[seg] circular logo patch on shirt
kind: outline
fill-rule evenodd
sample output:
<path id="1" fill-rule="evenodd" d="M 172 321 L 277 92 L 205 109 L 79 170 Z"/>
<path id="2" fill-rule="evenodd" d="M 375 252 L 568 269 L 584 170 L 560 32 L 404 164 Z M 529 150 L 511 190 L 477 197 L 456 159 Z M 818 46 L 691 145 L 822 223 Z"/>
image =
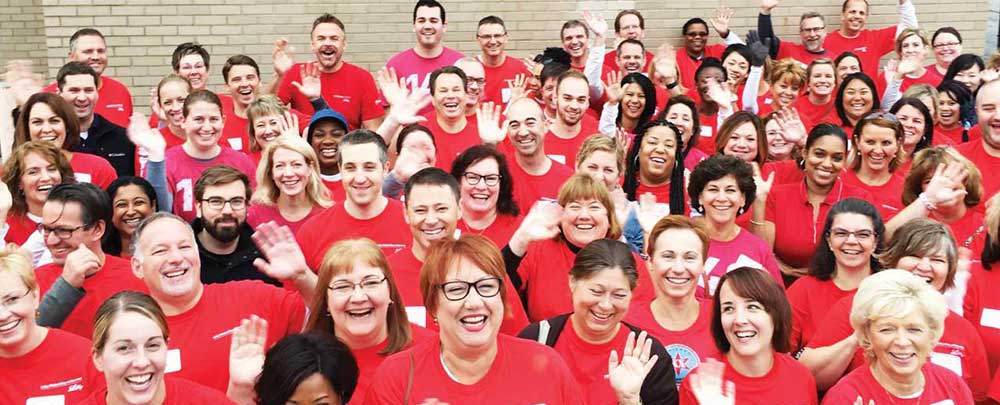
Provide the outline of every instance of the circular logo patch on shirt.
<path id="1" fill-rule="evenodd" d="M 664 347 L 671 358 L 675 371 L 676 382 L 679 386 L 685 377 L 700 364 L 700 357 L 689 347 L 682 344 L 672 344 Z"/>

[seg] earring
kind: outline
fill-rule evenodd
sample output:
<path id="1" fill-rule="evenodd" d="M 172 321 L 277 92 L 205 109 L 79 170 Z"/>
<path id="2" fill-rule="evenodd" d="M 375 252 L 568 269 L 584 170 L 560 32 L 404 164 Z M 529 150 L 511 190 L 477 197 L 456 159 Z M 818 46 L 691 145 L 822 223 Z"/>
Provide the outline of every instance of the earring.
<path id="1" fill-rule="evenodd" d="M 433 316 L 432 321 L 436 326 L 438 323 L 438 319 L 435 317 L 434 318 Z"/>
<path id="2" fill-rule="evenodd" d="M 704 214 L 704 206 L 700 205 L 696 208 L 696 211 L 700 214 Z"/>
<path id="3" fill-rule="evenodd" d="M 744 207 L 740 207 L 737 212 L 738 217 L 739 216 L 745 213 L 745 211 L 746 211 Z"/>

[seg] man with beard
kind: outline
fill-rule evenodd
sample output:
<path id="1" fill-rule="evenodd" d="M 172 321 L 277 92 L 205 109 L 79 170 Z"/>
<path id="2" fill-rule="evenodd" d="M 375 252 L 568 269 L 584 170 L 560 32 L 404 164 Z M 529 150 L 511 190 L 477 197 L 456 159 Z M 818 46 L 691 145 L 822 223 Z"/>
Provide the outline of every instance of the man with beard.
<path id="1" fill-rule="evenodd" d="M 695 77 L 695 72 L 705 58 L 709 57 L 720 58 L 726 47 L 731 44 L 738 43 L 743 43 L 743 40 L 729 29 L 729 22 L 734 13 L 727 7 L 721 7 L 715 10 L 715 16 L 709 20 L 718 35 L 724 39 L 724 44 L 707 45 L 709 33 L 709 25 L 701 18 L 693 18 L 686 21 L 682 28 L 682 32 L 684 40 L 684 46 L 676 50 L 676 60 L 680 74 L 681 85 L 688 89 L 696 88 Z"/>
<path id="2" fill-rule="evenodd" d="M 869 4 L 867 0 L 843 0 L 840 29 L 831 33 L 826 37 L 825 46 L 833 55 L 838 55 L 846 51 L 854 52 L 861 59 L 861 70 L 873 78 L 877 74 L 880 57 L 895 50 L 895 38 L 906 28 L 918 29 L 918 22 L 915 8 L 910 0 L 898 0 L 899 21 L 897 25 L 878 29 L 866 29 L 869 9 Z"/>
<path id="3" fill-rule="evenodd" d="M 545 151 L 550 158 L 569 167 L 575 167 L 575 156 L 586 138 L 598 132 L 598 121 L 586 113 L 589 107 L 588 82 L 583 74 L 575 70 L 568 70 L 556 78 L 556 94 L 554 98 L 556 106 L 556 118 L 547 129 Z"/>
<path id="4" fill-rule="evenodd" d="M 110 163 L 119 176 L 131 176 L 135 174 L 135 147 L 127 137 L 125 129 L 109 121 L 94 111 L 99 101 L 99 94 L 97 90 L 100 84 L 100 76 L 89 65 L 79 62 L 70 62 L 63 66 L 57 74 L 58 94 L 72 107 L 78 118 L 80 131 L 80 141 L 72 150 L 76 152 L 82 152 L 102 157 Z"/>
<path id="5" fill-rule="evenodd" d="M 82 62 L 90 65 L 101 78 L 98 85 L 99 102 L 95 107 L 96 112 L 118 126 L 127 127 L 133 111 L 132 97 L 128 88 L 120 82 L 104 74 L 108 64 L 108 48 L 103 34 L 98 30 L 91 28 L 84 28 L 77 31 L 70 37 L 68 61 Z M 55 93 L 57 89 L 57 83 L 51 83 L 44 91 Z"/>
<path id="6" fill-rule="evenodd" d="M 417 38 L 417 42 L 415 46 L 392 56 L 385 65 L 386 69 L 394 69 L 400 79 L 405 79 L 408 86 L 412 89 L 422 88 L 427 90 L 431 73 L 444 66 L 450 66 L 463 57 L 462 53 L 446 47 L 442 44 L 443 36 L 447 29 L 446 13 L 443 5 L 436 0 L 418 0 L 414 7 L 413 14 L 413 30 Z M 430 111 L 430 107 L 426 107 L 420 112 L 424 113 Z"/>
<path id="7" fill-rule="evenodd" d="M 281 285 L 278 281 L 258 271 L 253 264 L 255 259 L 263 257 L 252 241 L 253 229 L 246 223 L 247 209 L 251 193 L 249 179 L 245 174 L 230 166 L 224 165 L 216 165 L 205 170 L 195 184 L 196 211 L 198 216 L 191 224 L 195 234 L 202 266 L 201 281 L 206 284 L 221 283 L 239 280 L 259 280 L 276 285 Z"/>
<path id="8" fill-rule="evenodd" d="M 388 263 L 398 286 L 410 321 L 419 325 L 436 329 L 424 307 L 420 287 L 420 272 L 427 250 L 435 241 L 455 237 L 457 224 L 461 214 L 459 199 L 459 184 L 455 178 L 443 170 L 431 167 L 420 170 L 411 176 L 404 189 L 404 217 L 413 238 L 408 247 L 388 258 Z M 516 290 L 506 276 L 508 307 L 500 332 L 514 336 L 529 323 Z"/>
<path id="9" fill-rule="evenodd" d="M 983 174 L 983 196 L 991 196 L 1000 191 L 1000 176 L 996 175 L 1000 170 L 1000 81 L 994 80 L 984 84 L 979 88 L 976 99 L 976 109 L 978 117 L 978 126 L 982 132 L 981 140 L 975 140 L 955 146 L 956 150 L 972 162 Z M 985 210 L 985 203 L 978 206 L 981 211 Z M 985 173 L 995 173 L 989 176 Z"/>
<path id="10" fill-rule="evenodd" d="M 362 128 L 373 130 L 377 129 L 385 113 L 384 109 L 379 100 L 379 93 L 371 74 L 362 68 L 344 61 L 343 56 L 347 45 L 346 34 L 343 23 L 337 17 L 330 14 L 323 14 L 313 22 L 310 47 L 315 56 L 315 61 L 291 65 L 292 60 L 286 51 L 287 41 L 282 39 L 278 40 L 273 53 L 276 75 L 281 78 L 276 94 L 284 103 L 290 103 L 292 108 L 307 114 L 313 114 L 315 110 L 309 99 L 300 89 L 304 80 L 313 78 L 304 78 L 303 69 L 308 63 L 318 67 L 321 86 L 321 94 L 330 109 L 340 112 L 348 120 L 348 130 Z"/>
<path id="11" fill-rule="evenodd" d="M 485 70 L 484 74 L 486 82 L 482 101 L 487 101 L 499 104 L 507 104 L 510 100 L 512 84 L 517 75 L 522 74 L 527 75 L 529 72 L 526 65 L 520 60 L 507 54 L 505 48 L 509 38 L 504 21 L 500 17 L 492 15 L 483 18 L 479 21 L 476 36 L 482 53 L 477 57 Z"/>
<path id="12" fill-rule="evenodd" d="M 816 11 L 805 12 L 800 18 L 799 29 L 800 43 L 798 44 L 787 41 L 781 41 L 774 32 L 770 14 L 777 4 L 776 0 L 762 0 L 757 25 L 758 32 L 762 42 L 770 37 L 771 57 L 777 59 L 792 58 L 806 66 L 814 60 L 820 58 L 828 58 L 832 59 L 837 55 L 827 51 L 824 46 L 825 39 L 827 35 L 824 16 Z"/>
<path id="13" fill-rule="evenodd" d="M 515 199 L 519 207 L 532 207 L 536 201 L 544 199 L 556 201 L 561 185 L 575 173 L 571 168 L 553 160 L 545 154 L 544 141 L 548 128 L 545 122 L 542 108 L 535 102 L 526 98 L 521 98 L 512 102 L 508 108 L 506 125 L 508 139 L 501 148 L 507 159 L 513 181 Z"/>
<path id="14" fill-rule="evenodd" d="M 466 98 L 464 106 L 464 115 L 469 116 L 476 114 L 479 104 L 486 101 L 484 92 L 487 82 L 486 75 L 483 64 L 473 57 L 464 57 L 457 61 L 454 66 L 458 68 L 464 72 L 467 78 L 466 93 Z"/>
<path id="15" fill-rule="evenodd" d="M 641 41 L 645 38 L 644 23 L 644 19 L 642 15 L 638 10 L 632 9 L 620 11 L 615 18 L 614 25 L 615 34 L 619 49 L 613 50 L 605 55 L 604 60 L 605 71 L 609 71 L 620 65 L 618 58 L 620 52 L 620 46 L 624 41 L 629 40 Z M 650 52 L 643 50 L 643 62 L 640 71 L 644 72 L 648 71 L 649 65 L 655 55 Z"/>

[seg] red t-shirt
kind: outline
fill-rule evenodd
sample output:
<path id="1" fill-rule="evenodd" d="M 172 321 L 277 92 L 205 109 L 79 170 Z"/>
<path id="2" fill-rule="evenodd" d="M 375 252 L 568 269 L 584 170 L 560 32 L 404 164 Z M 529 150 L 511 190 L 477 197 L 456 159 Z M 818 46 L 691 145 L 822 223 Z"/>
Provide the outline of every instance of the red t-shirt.
<path id="1" fill-rule="evenodd" d="M 447 47 L 443 47 L 442 53 L 435 57 L 431 58 L 425 58 L 417 54 L 412 47 L 394 55 L 386 62 L 385 69 L 394 69 L 400 79 L 405 79 L 410 89 L 415 89 L 419 88 L 426 89 L 429 87 L 429 78 L 431 73 L 439 68 L 446 66 L 451 66 L 465 55 Z M 420 111 L 420 113 L 425 113 L 433 111 L 433 107 L 429 105 Z"/>
<path id="2" fill-rule="evenodd" d="M 985 225 L 985 218 L 983 214 L 978 211 L 969 209 L 964 216 L 957 221 L 952 223 L 945 223 L 949 228 L 956 242 L 959 247 L 968 247 L 974 254 L 972 259 L 977 262 L 980 258 L 979 256 L 985 246 L 987 233 Z"/>
<path id="3" fill-rule="evenodd" d="M 23 215 L 7 215 L 6 223 L 10 226 L 4 239 L 5 242 L 10 243 L 14 243 L 18 245 L 23 245 L 32 234 L 36 232 L 38 223 L 27 214 Z"/>
<path id="4" fill-rule="evenodd" d="M 421 344 L 408 351 L 390 356 L 376 372 L 374 380 L 379 381 L 378 385 L 371 385 L 366 396 L 365 405 L 397 405 L 403 403 L 408 391 L 409 402 L 403 405 L 416 405 L 429 398 L 436 398 L 442 402 L 453 404 L 502 405 L 519 404 L 577 405 L 584 403 L 580 390 L 561 357 L 553 349 L 534 342 L 501 334 L 496 337 L 496 355 L 486 375 L 479 381 L 470 385 L 461 384 L 451 379 L 442 364 L 440 342 L 436 339 Z"/>
<path id="5" fill-rule="evenodd" d="M 702 61 L 707 57 L 720 58 L 726 47 L 725 44 L 706 45 L 701 56 L 694 58 L 688 54 L 686 48 L 681 47 L 676 50 L 676 59 L 680 73 L 680 80 L 682 85 L 688 89 L 695 89 L 695 74 Z"/>
<path id="6" fill-rule="evenodd" d="M 91 183 L 103 190 L 107 188 L 111 183 L 117 179 L 117 173 L 107 160 L 99 156 L 78 152 L 74 152 L 69 162 L 74 172 L 74 177 L 78 182 Z"/>
<path id="7" fill-rule="evenodd" d="M 92 361 L 91 357 L 92 345 L 89 340 L 60 330 L 49 329 L 47 335 L 38 347 L 20 357 L 12 358 L 0 358 L 0 399 L 0 403 L 9 404 L 40 404 L 59 403 L 74 404 L 86 398 L 95 387 L 87 379 L 88 366 Z"/>
<path id="8" fill-rule="evenodd" d="M 94 109 L 94 113 L 98 114 L 114 124 L 124 128 L 128 128 L 133 110 L 133 106 L 132 97 L 128 88 L 120 82 L 106 75 L 102 75 L 100 86 L 98 89 L 98 97 L 97 104 Z M 53 82 L 44 89 L 45 92 L 54 93 L 58 91 L 57 83 Z"/>
<path id="9" fill-rule="evenodd" d="M 841 290 L 832 279 L 823 281 L 813 276 L 809 275 L 800 278 L 787 289 L 787 297 L 792 310 L 792 326 L 791 341 L 793 351 L 806 346 L 828 318 L 827 314 L 836 303 L 845 297 L 853 297 L 856 290 Z"/>
<path id="10" fill-rule="evenodd" d="M 177 378 L 170 376 L 165 376 L 163 383 L 165 386 L 165 397 L 162 405 L 201 405 L 234 404 L 226 396 L 223 392 L 182 378 Z M 107 405 L 108 388 L 104 387 L 98 391 L 96 391 L 84 401 L 81 402 L 77 405 Z"/>
<path id="11" fill-rule="evenodd" d="M 247 222 L 251 227 L 256 229 L 261 224 L 271 221 L 273 221 L 279 225 L 286 225 L 295 233 L 311 218 L 324 211 L 324 207 L 316 206 L 303 218 L 297 221 L 291 221 L 284 218 L 281 214 L 277 206 L 270 206 L 259 204 L 254 204 L 249 207 L 247 218 Z"/>
<path id="12" fill-rule="evenodd" d="M 630 331 L 626 325 L 621 325 L 616 335 L 608 342 L 601 344 L 588 343 L 578 336 L 573 327 L 573 320 L 571 316 L 567 318 L 566 323 L 554 347 L 557 353 L 562 357 L 582 392 L 585 399 L 585 404 L 617 404 L 617 398 L 606 376 L 608 372 L 608 358 L 612 350 L 619 351 L 624 350 Z M 665 361 L 664 358 L 657 361 Z"/>
<path id="13" fill-rule="evenodd" d="M 774 353 L 774 359 L 772 369 L 762 377 L 749 377 L 741 375 L 729 365 L 727 359 L 721 359 L 726 365 L 723 377 L 725 381 L 732 381 L 735 386 L 735 400 L 737 404 L 746 405 L 772 405 L 776 404 L 801 405 L 818 405 L 816 385 L 815 381 L 808 369 L 786 354 Z M 679 394 L 681 405 L 695 405 L 699 404 L 691 389 L 690 379 L 685 379 L 681 386 Z"/>
<path id="14" fill-rule="evenodd" d="M 360 349 L 352 349 L 351 351 L 357 363 L 359 372 L 357 384 L 351 398 L 350 404 L 364 404 L 366 393 L 374 380 L 374 376 L 377 369 L 390 354 L 384 354 L 380 353 L 388 347 L 389 339 L 387 338 L 382 342 L 372 347 Z M 411 337 L 411 342 L 404 347 L 401 351 L 408 350 L 429 340 L 437 340 L 437 334 L 424 328 L 410 323 Z"/>
<path id="15" fill-rule="evenodd" d="M 194 186 L 204 170 L 214 165 L 228 165 L 244 173 L 255 173 L 256 168 L 245 154 L 226 147 L 222 147 L 219 154 L 214 158 L 207 160 L 196 159 L 188 155 L 181 145 L 167 150 L 165 156 L 165 166 L 168 190 L 173 194 L 173 213 L 188 221 L 192 221 L 196 216 L 194 196 Z M 249 176 L 251 186 L 255 188 L 255 176 Z"/>
<path id="16" fill-rule="evenodd" d="M 829 51 L 825 50 L 818 53 L 811 52 L 808 50 L 801 44 L 788 41 L 781 41 L 777 57 L 778 60 L 787 58 L 791 58 L 797 61 L 804 66 L 811 64 L 815 60 L 821 58 L 827 58 L 834 59 L 836 55 L 831 56 Z"/>
<path id="17" fill-rule="evenodd" d="M 499 105 L 506 105 L 510 100 L 510 84 L 518 74 L 531 75 L 523 61 L 509 55 L 506 55 L 502 64 L 495 67 L 488 66 L 483 64 L 486 82 L 485 87 L 480 102 L 493 102 Z"/>
<path id="18" fill-rule="evenodd" d="M 575 134 L 572 138 L 562 138 L 555 135 L 551 130 L 546 133 L 544 138 L 546 155 L 555 161 L 571 168 L 576 168 L 576 157 L 585 140 L 594 134 L 599 133 L 598 126 L 598 121 L 585 113 L 580 120 L 580 131 Z"/>
<path id="19" fill-rule="evenodd" d="M 248 119 L 238 116 L 235 112 L 233 102 L 224 103 L 223 113 L 225 120 L 222 135 L 218 142 L 221 146 L 245 153 L 249 153 L 249 148 Z"/>
<path id="20" fill-rule="evenodd" d="M 564 182 L 570 178 L 574 173 L 573 169 L 556 161 L 552 161 L 550 169 L 543 175 L 532 175 L 523 170 L 513 155 L 507 155 L 508 166 L 513 180 L 513 198 L 521 209 L 529 210 L 537 200 L 548 199 L 553 201 L 557 200 L 559 191 Z"/>
<path id="21" fill-rule="evenodd" d="M 380 101 L 379 93 L 372 75 L 364 69 L 344 61 L 342 65 L 335 73 L 320 73 L 321 91 L 322 96 L 327 105 L 333 110 L 342 113 L 347 120 L 348 130 L 359 129 L 364 121 L 375 119 L 385 115 L 384 105 Z M 285 103 L 290 103 L 292 108 L 301 112 L 309 118 L 315 112 L 308 98 L 301 94 L 292 82 L 302 83 L 301 69 L 306 63 L 296 63 L 287 73 L 283 79 L 277 92 L 277 96 Z M 299 124 L 304 128 L 308 124 L 308 120 Z"/>
<path id="22" fill-rule="evenodd" d="M 407 316 L 411 322 L 434 331 L 438 331 L 438 327 L 432 320 L 434 315 L 427 312 L 420 289 L 420 272 L 424 264 L 412 254 L 412 247 L 408 247 L 388 257 L 388 263 L 398 289 L 406 307 Z M 504 276 L 504 282 L 506 287 L 507 313 L 502 323 L 500 332 L 510 335 L 515 336 L 528 325 L 527 317 L 516 290 L 510 281 L 509 277 Z"/>
<path id="23" fill-rule="evenodd" d="M 869 200 L 878 210 L 882 218 L 883 222 L 887 222 L 905 207 L 902 203 L 902 194 L 904 186 L 905 178 L 898 170 L 892 174 L 889 180 L 884 184 L 876 186 L 867 184 L 861 180 L 853 170 L 847 169 L 841 172 L 841 177 L 846 185 L 852 186 L 860 189 L 867 190 L 875 199 Z"/>
<path id="24" fill-rule="evenodd" d="M 346 192 L 342 183 L 340 174 L 331 176 L 321 175 L 322 182 L 331 193 L 330 197 L 336 204 L 343 203 L 346 199 Z"/>
<path id="25" fill-rule="evenodd" d="M 742 267 L 750 267 L 762 270 L 771 275 L 780 285 L 784 286 L 781 270 L 770 247 L 764 240 L 741 228 L 735 238 L 727 242 L 715 240 L 710 241 L 708 256 L 705 261 L 704 269 L 709 278 L 709 292 L 715 293 L 716 287 L 722 276 L 732 270 Z M 707 298 L 702 279 L 699 279 L 696 295 L 700 298 Z"/>
<path id="26" fill-rule="evenodd" d="M 710 156 L 698 148 L 691 148 L 688 152 L 685 158 L 684 163 L 685 169 L 689 171 L 693 171 L 697 165 L 699 163 Z M 697 140 L 696 136 L 691 139 Z"/>
<path id="27" fill-rule="evenodd" d="M 228 369 L 230 336 L 215 337 L 240 325 L 242 320 L 254 314 L 268 321 L 268 335 L 266 347 L 270 347 L 284 336 L 300 332 L 304 325 L 306 309 L 301 296 L 297 293 L 275 287 L 259 281 L 233 281 L 228 283 L 204 285 L 201 298 L 192 308 L 181 314 L 167 317 L 170 334 L 166 372 L 174 376 L 196 381 L 208 387 L 222 391 L 227 390 L 229 375 Z"/>
<path id="28" fill-rule="evenodd" d="M 802 95 L 795 101 L 794 105 L 807 131 L 812 129 L 816 125 L 823 122 L 832 123 L 836 125 L 840 125 L 841 121 L 837 114 L 836 109 L 834 105 L 835 97 L 831 97 L 830 103 L 817 105 L 812 103 L 807 95 Z"/>
<path id="29" fill-rule="evenodd" d="M 333 206 L 314 216 L 302 226 L 296 234 L 296 238 L 299 243 L 309 266 L 314 272 L 318 270 L 328 249 L 337 241 L 362 237 L 371 239 L 380 246 L 387 257 L 401 250 L 411 242 L 409 228 L 403 217 L 403 205 L 395 200 L 389 199 L 387 205 L 379 215 L 370 219 L 356 219 L 347 212 L 342 203 Z"/>
<path id="30" fill-rule="evenodd" d="M 106 300 L 116 293 L 123 291 L 130 291 L 148 292 L 147 287 L 133 274 L 130 261 L 105 253 L 105 262 L 101 269 L 84 280 L 83 288 L 87 293 L 62 324 L 61 329 L 86 338 L 93 336 L 93 320 L 99 306 Z M 35 269 L 35 275 L 43 297 L 62 274 L 62 266 L 51 263 Z"/>
<path id="31" fill-rule="evenodd" d="M 994 294 L 993 289 L 1000 285 L 1000 272 L 994 262 L 993 269 L 989 270 L 984 269 L 979 261 L 972 262 L 971 277 L 968 282 L 966 294 L 964 298 L 963 315 L 977 330 L 985 346 L 991 372 L 995 372 L 1000 365 L 1000 294 Z"/>
<path id="32" fill-rule="evenodd" d="M 700 136 L 695 144 L 695 148 L 697 148 L 708 155 L 712 155 L 716 153 L 715 148 L 715 140 L 718 129 L 718 116 L 717 114 L 709 116 L 699 114 L 699 118 L 700 128 L 695 128 L 696 134 L 692 136 Z"/>
<path id="33" fill-rule="evenodd" d="M 943 335 L 932 351 L 929 362 L 949 370 L 964 380 L 966 386 L 970 388 L 976 398 L 984 399 L 990 382 L 988 364 L 982 342 L 975 329 L 969 322 L 950 310 L 944 322 Z M 853 299 L 853 294 L 840 300 L 832 305 L 825 318 L 818 328 L 814 338 L 809 342 L 808 347 L 815 348 L 830 346 L 846 338 L 855 332 L 849 320 Z M 855 353 L 846 371 L 850 371 L 858 368 L 867 369 L 867 362 L 860 347 Z"/>
<path id="34" fill-rule="evenodd" d="M 603 64 L 603 71 L 605 74 L 613 71 L 617 72 L 619 70 L 616 57 L 617 57 L 617 49 L 612 49 L 605 53 Z M 645 54 L 645 62 L 641 70 L 644 72 L 649 72 L 649 67 L 655 56 L 652 52 L 646 51 Z"/>
<path id="35" fill-rule="evenodd" d="M 878 76 L 879 61 L 882 56 L 894 50 L 897 26 L 893 25 L 888 27 L 873 30 L 869 29 L 862 30 L 854 38 L 845 38 L 839 30 L 833 31 L 826 36 L 824 43 L 825 48 L 833 55 L 838 55 L 846 51 L 851 51 L 859 56 L 862 70 L 870 77 Z"/>
<path id="36" fill-rule="evenodd" d="M 937 75 L 935 70 L 933 67 L 926 69 L 924 74 L 916 78 L 905 75 L 903 76 L 899 90 L 900 94 L 906 91 L 911 86 L 915 84 L 927 84 L 934 88 L 938 86 L 943 78 L 943 76 Z M 887 85 L 884 73 L 880 71 L 876 76 L 872 77 L 876 84 L 879 94 L 885 94 L 885 90 Z"/>
<path id="37" fill-rule="evenodd" d="M 955 149 L 974 164 L 980 170 L 983 187 L 983 191 L 984 201 L 995 194 L 1000 190 L 1000 175 L 995 175 L 1000 172 L 1000 157 L 995 157 L 989 154 L 985 149 L 984 142 L 980 140 L 972 141 L 970 135 L 970 142 L 964 143 L 955 147 Z M 979 208 L 980 212 L 985 210 L 985 204 L 980 204 Z M 958 140 L 961 138 L 953 138 Z"/>
<path id="38" fill-rule="evenodd" d="M 434 166 L 446 171 L 451 171 L 452 164 L 456 157 L 470 147 L 478 145 L 482 143 L 478 130 L 475 116 L 470 116 L 466 117 L 466 123 L 463 129 L 456 133 L 449 132 L 442 128 L 435 113 L 433 112 L 425 115 L 427 121 L 423 123 L 433 133 L 436 152 L 436 165 Z"/>
<path id="39" fill-rule="evenodd" d="M 462 233 L 478 234 L 488 238 L 500 249 L 507 245 L 521 223 L 524 217 L 523 215 L 515 216 L 507 215 L 498 213 L 495 218 L 492 224 L 483 229 L 473 229 L 466 224 L 463 220 L 459 220 L 457 227 Z M 522 212 L 527 211 L 530 207 L 521 208 Z"/>
<path id="40" fill-rule="evenodd" d="M 569 287 L 569 271 L 575 259 L 575 254 L 561 237 L 530 243 L 517 271 L 523 282 L 521 289 L 526 297 L 529 321 L 536 322 L 573 311 L 572 304 L 572 294 Z M 649 273 L 646 268 L 645 261 L 633 253 L 638 272 L 638 283 L 632 293 L 632 305 L 644 305 L 655 298 Z"/>
<path id="41" fill-rule="evenodd" d="M 921 370 L 924 377 L 925 383 L 921 394 L 915 398 L 901 398 L 889 393 L 874 377 L 870 367 L 866 366 L 858 368 L 843 378 L 824 395 L 823 405 L 853 404 L 860 397 L 864 403 L 909 405 L 930 404 L 974 404 L 973 397 L 967 386 L 961 383 L 960 378 L 953 373 L 942 367 L 928 362 Z"/>
<path id="42" fill-rule="evenodd" d="M 702 363 L 702 359 L 713 358 L 720 361 L 723 357 L 714 343 L 711 327 L 712 311 L 712 301 L 699 300 L 699 315 L 693 324 L 685 330 L 675 331 L 665 329 L 656 320 L 651 309 L 652 303 L 631 305 L 625 321 L 643 330 L 662 343 L 671 358 L 675 373 L 676 382 L 679 386 L 684 378 Z"/>
<path id="43" fill-rule="evenodd" d="M 869 192 L 846 184 L 838 178 L 819 208 L 819 215 L 813 218 L 813 207 L 808 201 L 805 182 L 774 185 L 766 202 L 766 220 L 773 223 L 775 238 L 773 246 L 776 256 L 793 267 L 806 267 L 815 250 L 821 236 L 827 213 L 834 204 L 843 199 L 854 197 L 869 201 L 874 200 Z"/>

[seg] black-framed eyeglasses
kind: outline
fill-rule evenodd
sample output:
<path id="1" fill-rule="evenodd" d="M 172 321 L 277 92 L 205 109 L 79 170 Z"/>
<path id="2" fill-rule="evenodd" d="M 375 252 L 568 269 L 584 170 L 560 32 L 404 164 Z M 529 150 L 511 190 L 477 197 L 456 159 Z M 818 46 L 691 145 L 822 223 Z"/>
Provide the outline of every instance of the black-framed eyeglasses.
<path id="1" fill-rule="evenodd" d="M 446 299 L 450 301 L 459 301 L 465 299 L 468 295 L 470 291 L 474 288 L 479 296 L 485 298 L 493 297 L 499 294 L 502 281 L 500 278 L 492 277 L 484 278 L 474 282 L 456 281 L 452 281 L 441 284 L 440 287 Z"/>
<path id="2" fill-rule="evenodd" d="M 343 280 L 335 282 L 328 286 L 328 288 L 334 295 L 345 296 L 353 294 L 356 289 L 360 287 L 363 292 L 372 292 L 378 289 L 387 279 L 384 275 L 380 278 L 370 277 L 356 283 Z"/>
<path id="3" fill-rule="evenodd" d="M 47 238 L 50 233 L 54 233 L 58 239 L 64 240 L 72 237 L 73 233 L 81 229 L 85 229 L 90 226 L 86 224 L 71 228 L 51 227 L 41 223 L 36 226 L 37 231 L 41 233 L 43 237 Z"/>
<path id="4" fill-rule="evenodd" d="M 233 210 L 240 210 L 245 208 L 247 201 L 245 197 L 240 196 L 229 199 L 228 200 L 220 197 L 213 197 L 199 201 L 204 202 L 213 210 L 222 210 L 228 203 Z"/>
<path id="5" fill-rule="evenodd" d="M 9 311 L 31 292 L 31 290 L 27 290 L 19 295 L 11 296 L 4 298 L 0 303 L 0 307 L 7 309 Z"/>
<path id="6" fill-rule="evenodd" d="M 864 242 L 872 240 L 876 235 L 875 231 L 869 230 L 863 230 L 849 231 L 844 229 L 836 228 L 830 231 L 829 235 L 833 238 L 839 240 L 846 240 L 853 235 L 858 242 Z"/>
<path id="7" fill-rule="evenodd" d="M 477 38 L 479 39 L 488 40 L 498 40 L 503 38 L 508 35 L 506 34 L 508 33 L 504 33 L 500 34 L 489 34 L 485 35 L 481 34 L 477 34 Z"/>
<path id="8" fill-rule="evenodd" d="M 486 185 L 491 187 L 498 185 L 502 175 L 497 174 L 485 175 L 480 175 L 476 173 L 467 172 L 462 175 L 467 184 L 472 185 L 477 185 L 481 180 L 485 182 Z"/>

